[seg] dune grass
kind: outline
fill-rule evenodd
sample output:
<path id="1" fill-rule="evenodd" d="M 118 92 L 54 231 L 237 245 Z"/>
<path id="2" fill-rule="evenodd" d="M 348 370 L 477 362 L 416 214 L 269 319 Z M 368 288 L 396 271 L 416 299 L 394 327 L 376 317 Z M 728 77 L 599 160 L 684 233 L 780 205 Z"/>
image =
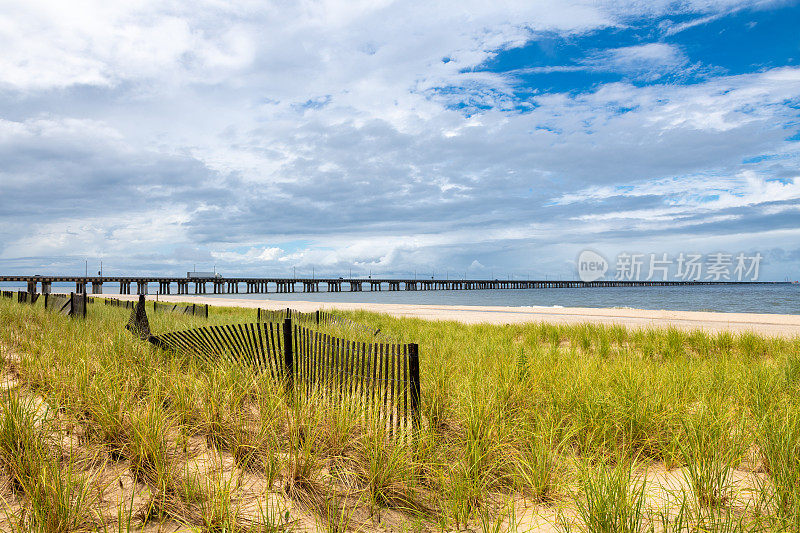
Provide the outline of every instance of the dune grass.
<path id="1" fill-rule="evenodd" d="M 497 326 L 401 319 L 361 312 L 343 314 L 401 341 L 420 345 L 423 425 L 415 442 L 395 442 L 349 407 L 288 400 L 283 385 L 242 366 L 198 360 L 186 355 L 162 351 L 136 339 L 123 328 L 130 311 L 94 303 L 85 321 L 55 315 L 40 308 L 0 299 L 0 353 L 6 377 L 17 381 L 0 401 L 0 477 L 7 529 L 22 531 L 137 530 L 160 523 L 191 527 L 198 531 L 361 530 L 445 530 L 524 531 L 545 520 L 558 529 L 572 531 L 797 531 L 800 525 L 800 341 L 755 336 L 596 326 L 515 325 Z M 212 307 L 209 320 L 168 313 L 148 313 L 153 333 L 212 324 L 254 321 L 255 310 Z M 330 325 L 324 331 L 356 340 L 370 340 L 363 332 Z"/>

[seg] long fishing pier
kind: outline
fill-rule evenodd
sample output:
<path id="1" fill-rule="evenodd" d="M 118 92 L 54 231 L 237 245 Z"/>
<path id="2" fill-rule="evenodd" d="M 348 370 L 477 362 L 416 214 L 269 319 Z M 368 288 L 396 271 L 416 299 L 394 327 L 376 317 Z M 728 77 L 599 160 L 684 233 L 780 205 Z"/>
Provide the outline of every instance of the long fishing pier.
<path id="1" fill-rule="evenodd" d="M 697 281 L 648 281 L 602 280 L 589 282 L 566 280 L 434 279 L 345 278 L 278 278 L 222 277 L 217 276 L 203 277 L 95 276 L 18 276 L 0 275 L 0 282 L 20 282 L 27 283 L 28 292 L 51 293 L 53 283 L 75 283 L 75 293 L 86 293 L 90 283 L 92 294 L 102 294 L 104 284 L 119 284 L 119 294 L 131 294 L 135 285 L 135 294 L 148 294 L 151 284 L 158 286 L 157 294 L 173 294 L 207 294 L 210 285 L 212 294 L 232 294 L 245 293 L 252 294 L 301 292 L 320 292 L 321 285 L 329 292 L 341 292 L 345 286 L 348 292 L 362 292 L 366 286 L 371 291 L 402 291 L 517 289 L 616 287 L 657 287 L 672 286 L 770 284 L 783 282 Z"/>

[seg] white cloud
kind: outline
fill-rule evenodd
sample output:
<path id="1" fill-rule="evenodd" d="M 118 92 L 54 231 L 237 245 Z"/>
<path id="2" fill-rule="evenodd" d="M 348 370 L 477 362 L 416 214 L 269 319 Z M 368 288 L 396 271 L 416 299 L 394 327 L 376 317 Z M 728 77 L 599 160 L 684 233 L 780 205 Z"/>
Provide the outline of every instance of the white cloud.
<path id="1" fill-rule="evenodd" d="M 642 45 L 632 46 L 607 50 L 593 57 L 589 62 L 594 68 L 634 75 L 643 79 L 657 79 L 664 75 L 673 73 L 687 64 L 688 60 L 686 56 L 677 46 L 664 43 L 650 43 Z"/>
<path id="2" fill-rule="evenodd" d="M 252 247 L 243 252 L 231 251 L 212 251 L 211 255 L 214 259 L 231 263 L 261 263 L 279 260 L 284 257 L 285 251 L 278 247 Z"/>
<path id="3" fill-rule="evenodd" d="M 543 31 L 572 36 L 671 9 L 674 3 L 603 6 L 588 2 L 473 3 L 456 8 L 424 2 L 297 3 L 287 5 L 209 2 L 200 3 L 52 4 L 34 2 L 12 6 L 0 12 L 0 101 L 8 111 L 0 116 L 1 245 L 4 258 L 90 252 L 108 240 L 113 253 L 133 258 L 144 247 L 158 249 L 159 258 L 144 257 L 139 264 L 176 261 L 177 247 L 241 268 L 301 266 L 339 268 L 347 264 L 385 270 L 411 268 L 417 263 L 469 265 L 478 254 L 508 254 L 504 246 L 535 250 L 606 238 L 625 220 L 639 231 L 718 224 L 718 232 L 740 231 L 735 222 L 767 213 L 776 217 L 794 212 L 774 205 L 775 198 L 787 205 L 797 201 L 797 185 L 766 181 L 771 175 L 785 177 L 799 154 L 785 138 L 798 113 L 790 104 L 800 98 L 800 69 L 787 68 L 737 76 L 719 76 L 691 86 L 617 83 L 578 93 L 538 93 L 520 102 L 514 74 L 469 71 L 503 50 L 519 46 Z M 577 68 L 617 70 L 641 81 L 692 67 L 681 49 L 661 42 L 604 51 Z M 731 5 L 685 4 L 684 10 L 710 15 Z M 743 166 L 742 160 L 765 153 L 782 155 L 782 160 Z M 59 197 L 92 212 L 67 216 Z M 17 206 L 37 197 L 50 200 L 21 214 Z M 469 117 L 455 107 L 464 102 L 481 110 Z M 625 201 L 610 212 L 605 201 L 619 196 Z M 142 232 L 151 232 L 144 243 L 135 239 Z M 711 191 L 720 198 L 700 201 Z"/>

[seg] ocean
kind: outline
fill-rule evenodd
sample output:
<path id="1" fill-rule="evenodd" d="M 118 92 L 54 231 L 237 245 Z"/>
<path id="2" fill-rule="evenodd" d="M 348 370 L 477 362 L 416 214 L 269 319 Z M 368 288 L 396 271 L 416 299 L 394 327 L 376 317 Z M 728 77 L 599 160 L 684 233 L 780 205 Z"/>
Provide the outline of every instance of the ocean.
<path id="1" fill-rule="evenodd" d="M 209 297 L 298 301 L 418 304 L 469 306 L 505 306 L 522 307 L 535 306 L 558 307 L 625 308 L 756 313 L 800 314 L 800 284 L 770 284 L 766 285 L 746 285 L 590 288 L 533 289 L 519 290 L 419 291 L 342 292 L 245 294 L 203 295 Z M 74 283 L 53 285 L 53 292 L 67 292 L 74 289 Z M 115 282 L 104 285 L 104 295 L 114 295 L 118 287 Z M 6 290 L 24 290 L 22 285 L 0 284 L 0 288 Z M 156 290 L 151 283 L 151 294 Z"/>

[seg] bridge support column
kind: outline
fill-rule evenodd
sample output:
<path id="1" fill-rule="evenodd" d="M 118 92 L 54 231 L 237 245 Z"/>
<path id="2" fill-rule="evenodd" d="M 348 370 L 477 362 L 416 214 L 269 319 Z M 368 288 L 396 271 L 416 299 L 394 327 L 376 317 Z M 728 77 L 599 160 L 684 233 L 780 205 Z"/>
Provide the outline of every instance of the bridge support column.
<path id="1" fill-rule="evenodd" d="M 144 281 L 137 281 L 137 294 L 140 295 L 147 295 L 148 293 L 148 283 Z"/>
<path id="2" fill-rule="evenodd" d="M 74 291 L 78 294 L 82 294 L 86 293 L 86 289 L 87 283 L 84 281 L 76 281 L 76 291 Z"/>
<path id="3" fill-rule="evenodd" d="M 195 294 L 205 294 L 206 292 L 206 286 L 205 282 L 201 282 L 197 281 L 196 283 L 195 281 Z"/>
<path id="4" fill-rule="evenodd" d="M 351 293 L 352 292 L 361 292 L 362 290 L 362 282 L 358 281 L 350 281 L 349 284 Z"/>
<path id="5" fill-rule="evenodd" d="M 43 281 L 42 284 L 42 294 L 50 294 L 51 292 L 51 282 L 47 281 Z"/>
<path id="6" fill-rule="evenodd" d="M 34 280 L 30 280 L 28 281 L 27 282 L 27 292 L 33 294 L 37 292 L 37 282 Z"/>
<path id="7" fill-rule="evenodd" d="M 92 294 L 101 294 L 103 293 L 102 289 L 103 283 L 99 281 L 93 281 L 92 284 Z"/>
<path id="8" fill-rule="evenodd" d="M 370 282 L 370 291 L 380 291 L 382 290 L 381 283 L 379 282 Z"/>

